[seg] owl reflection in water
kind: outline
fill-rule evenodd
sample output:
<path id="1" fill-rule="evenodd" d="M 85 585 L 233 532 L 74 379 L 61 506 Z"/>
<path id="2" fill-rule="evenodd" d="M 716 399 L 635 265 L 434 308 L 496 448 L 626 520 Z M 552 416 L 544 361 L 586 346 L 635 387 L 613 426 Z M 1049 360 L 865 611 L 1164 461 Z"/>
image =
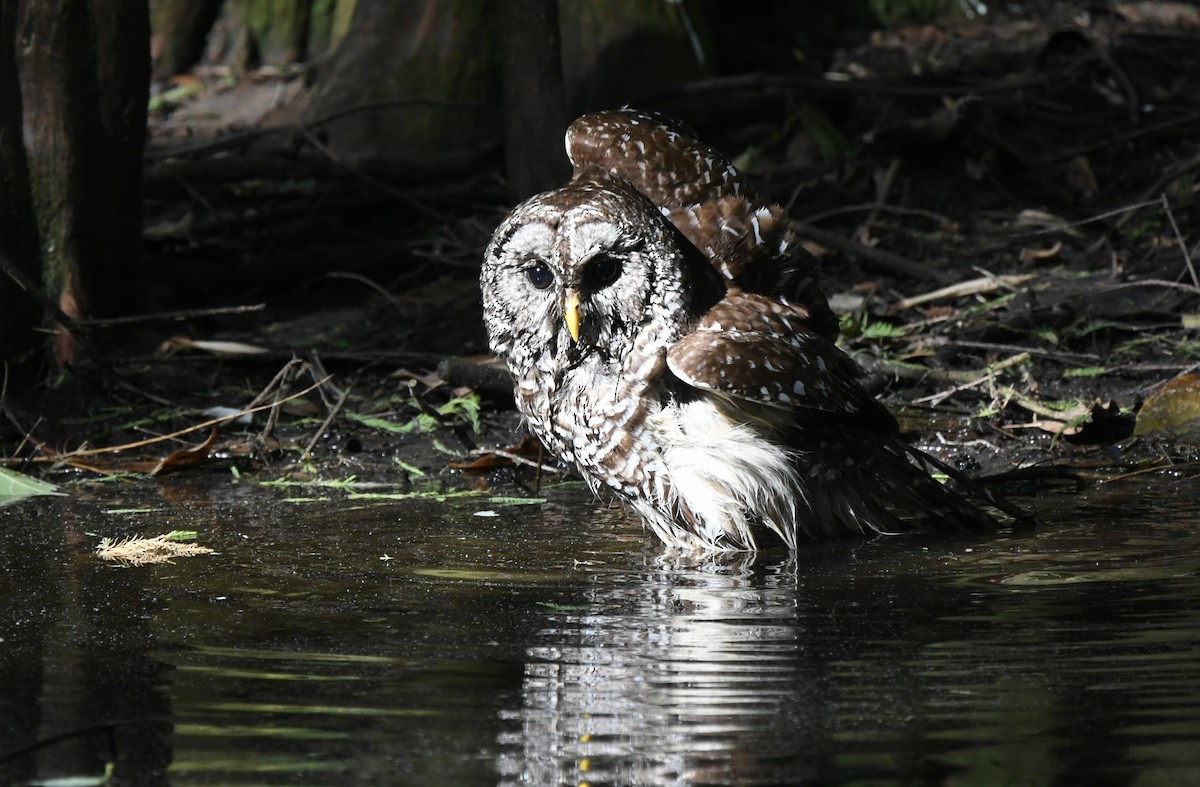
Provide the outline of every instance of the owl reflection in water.
<path id="1" fill-rule="evenodd" d="M 515 400 L 529 427 L 551 453 L 575 468 L 596 492 L 606 487 L 637 513 L 665 544 L 704 552 L 753 550 L 772 533 L 792 549 L 803 536 L 982 528 L 996 525 L 994 517 L 928 475 L 927 466 L 946 466 L 899 441 L 894 417 L 861 387 L 861 368 L 835 345 L 839 324 L 815 278 L 814 264 L 788 229 L 781 208 L 758 199 L 728 160 L 672 120 L 623 109 L 587 115 L 571 124 L 565 139 L 575 175 L 567 185 L 523 201 L 497 228 L 485 253 L 481 276 L 484 316 L 492 350 L 506 362 L 515 382 Z M 972 492 L 1020 517 L 1021 512 L 970 484 Z"/>

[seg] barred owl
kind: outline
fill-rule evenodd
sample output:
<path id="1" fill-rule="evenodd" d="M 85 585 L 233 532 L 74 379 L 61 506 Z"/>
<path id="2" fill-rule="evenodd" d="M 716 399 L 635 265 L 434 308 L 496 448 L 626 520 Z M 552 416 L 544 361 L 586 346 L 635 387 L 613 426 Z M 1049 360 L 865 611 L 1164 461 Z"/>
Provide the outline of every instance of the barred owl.
<path id="1" fill-rule="evenodd" d="M 635 510 L 651 530 L 668 545 L 707 551 L 753 550 L 770 531 L 793 549 L 799 538 L 844 532 L 887 533 L 940 527 L 977 528 L 996 524 L 993 517 L 931 477 L 925 468 L 934 460 L 898 441 L 893 416 L 862 388 L 860 367 L 835 345 L 839 326 L 816 280 L 813 263 L 790 232 L 781 208 L 759 199 L 728 160 L 674 121 L 631 110 L 587 114 L 571 124 L 565 139 L 575 175 L 567 185 L 520 203 L 494 232 L 480 273 L 484 315 L 491 347 L 507 364 L 515 381 L 515 399 L 531 431 L 559 458 L 575 467 L 595 492 L 606 487 Z"/>

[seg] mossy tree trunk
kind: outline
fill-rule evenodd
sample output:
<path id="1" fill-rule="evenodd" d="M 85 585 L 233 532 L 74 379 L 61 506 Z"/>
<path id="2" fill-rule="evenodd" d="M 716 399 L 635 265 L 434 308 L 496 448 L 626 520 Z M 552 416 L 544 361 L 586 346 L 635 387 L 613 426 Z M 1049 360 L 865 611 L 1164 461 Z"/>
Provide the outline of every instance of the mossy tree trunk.
<path id="1" fill-rule="evenodd" d="M 14 267 L 27 281 L 36 281 L 40 271 L 40 258 L 35 215 L 28 194 L 28 172 L 22 140 L 21 88 L 17 68 L 17 56 L 20 49 L 17 34 L 17 3 L 13 0 L 0 0 L 0 256 L 4 265 Z M 36 337 L 32 329 L 39 322 L 40 310 L 34 300 L 8 275 L 0 273 L 0 361 L 18 360 L 35 347 Z"/>
<path id="2" fill-rule="evenodd" d="M 715 13 L 720 7 L 709 8 L 704 5 L 636 0 L 588 0 L 577 2 L 561 1 L 560 10 L 564 76 L 568 105 L 576 112 L 616 108 L 658 90 L 704 76 L 710 67 L 711 47 L 706 25 L 706 12 Z M 728 4 L 740 13 L 748 13 L 744 5 Z"/>
<path id="3" fill-rule="evenodd" d="M 186 71 L 198 61 L 204 50 L 206 39 L 222 5 L 222 0 L 149 0 L 151 31 L 151 51 L 153 59 L 153 75 L 155 79 L 161 80 Z"/>
<path id="4" fill-rule="evenodd" d="M 477 0 L 423 0 L 403 3 L 390 0 L 358 0 L 350 26 L 330 65 L 318 74 L 319 89 L 306 119 L 314 122 L 337 116 L 318 129 L 336 158 L 349 163 L 386 162 L 411 168 L 414 175 L 429 169 L 440 173 L 477 164 L 490 147 L 494 149 L 500 141 L 499 90 L 487 5 Z"/>
<path id="5" fill-rule="evenodd" d="M 564 182 L 570 171 L 565 156 L 554 154 L 562 148 L 565 128 L 569 120 L 564 94 L 558 0 L 493 0 L 492 9 L 502 81 L 505 152 L 505 165 L 510 196 L 518 201 Z"/>
<path id="6" fill-rule="evenodd" d="M 0 252 L 12 267 L 39 281 L 48 297 L 67 318 L 112 316 L 140 305 L 141 157 L 145 136 L 149 65 L 149 26 L 146 0 L 0 0 L 0 215 Z M 10 275 L 0 276 L 0 352 L 7 359 L 33 346 L 37 308 Z M 79 353 L 77 338 L 64 324 L 53 325 L 53 351 L 59 363 L 70 363 Z"/>

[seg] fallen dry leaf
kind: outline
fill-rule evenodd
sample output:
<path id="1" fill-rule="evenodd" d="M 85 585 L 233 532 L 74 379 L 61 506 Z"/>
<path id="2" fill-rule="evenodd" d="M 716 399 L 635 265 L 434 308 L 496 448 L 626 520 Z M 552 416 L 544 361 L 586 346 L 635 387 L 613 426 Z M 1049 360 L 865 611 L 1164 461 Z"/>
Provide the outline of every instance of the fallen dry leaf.
<path id="1" fill-rule="evenodd" d="M 165 355 L 169 355 L 187 349 L 193 349 L 211 353 L 215 355 L 226 355 L 230 356 L 260 354 L 270 352 L 266 348 L 238 342 L 199 340 L 193 340 L 187 337 L 177 336 L 166 340 L 159 347 L 159 352 Z"/>
<path id="2" fill-rule="evenodd" d="M 218 432 L 217 428 L 213 426 L 207 439 L 204 443 L 194 447 L 177 450 L 161 460 L 149 470 L 148 475 L 155 476 L 167 471 L 200 464 L 207 458 L 216 439 Z"/>
<path id="3" fill-rule="evenodd" d="M 526 434 L 517 445 L 492 451 L 483 452 L 475 459 L 469 462 L 451 462 L 447 465 L 452 468 L 478 472 L 484 472 L 503 467 L 511 467 L 522 460 L 527 464 L 535 465 L 547 459 L 548 455 L 541 443 L 535 438 Z"/>
<path id="4" fill-rule="evenodd" d="M 990 292 L 1003 288 L 1013 288 L 1038 277 L 1036 274 L 1021 274 L 1019 275 L 1009 275 L 987 276 L 965 281 L 930 292 L 904 299 L 897 304 L 897 309 L 904 310 L 927 302 Z"/>
<path id="5" fill-rule="evenodd" d="M 1080 155 L 1068 160 L 1063 172 L 1063 178 L 1067 185 L 1084 200 L 1093 199 L 1099 192 L 1098 182 L 1088 160 L 1085 156 Z"/>
<path id="6" fill-rule="evenodd" d="M 1050 247 L 1046 249 L 1038 249 L 1022 248 L 1019 254 L 1019 258 L 1020 262 L 1025 264 L 1036 261 L 1056 257 L 1061 251 L 1063 245 L 1061 241 L 1058 241 Z"/>
<path id="7" fill-rule="evenodd" d="M 1200 432 L 1200 374 L 1190 374 L 1172 380 L 1148 397 L 1137 414 L 1134 431 L 1134 435 L 1143 435 L 1156 432 L 1160 432 L 1176 436 L 1195 435 Z"/>

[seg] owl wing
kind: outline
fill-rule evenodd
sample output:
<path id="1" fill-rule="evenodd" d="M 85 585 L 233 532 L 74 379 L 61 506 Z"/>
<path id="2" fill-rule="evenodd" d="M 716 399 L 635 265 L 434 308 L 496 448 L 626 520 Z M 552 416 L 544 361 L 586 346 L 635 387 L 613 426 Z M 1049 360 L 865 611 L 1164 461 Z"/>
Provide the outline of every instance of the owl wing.
<path id="1" fill-rule="evenodd" d="M 831 342 L 836 340 L 839 332 L 838 318 L 830 308 L 817 279 L 817 261 L 804 250 L 795 234 L 789 228 L 781 207 L 754 202 L 739 196 L 725 196 L 708 202 L 672 207 L 666 211 L 666 216 L 694 246 L 699 248 L 726 280 L 744 292 L 782 296 L 807 312 L 806 323 L 809 329 Z"/>
<path id="2" fill-rule="evenodd" d="M 571 124 L 566 135 L 567 154 L 577 174 L 592 168 L 598 168 L 628 182 L 660 207 L 700 203 L 727 195 L 751 194 L 744 177 L 723 154 L 695 139 L 694 133 L 681 122 L 659 115 L 624 109 L 593 113 L 582 116 Z"/>
<path id="3" fill-rule="evenodd" d="M 885 433 L 896 433 L 897 425 L 891 414 L 860 385 L 861 369 L 829 340 L 809 327 L 810 316 L 805 308 L 782 299 L 734 290 L 702 317 L 695 329 L 668 348 L 667 366 L 674 375 L 692 387 L 779 408 L 833 415 L 852 416 L 857 427 Z"/>

